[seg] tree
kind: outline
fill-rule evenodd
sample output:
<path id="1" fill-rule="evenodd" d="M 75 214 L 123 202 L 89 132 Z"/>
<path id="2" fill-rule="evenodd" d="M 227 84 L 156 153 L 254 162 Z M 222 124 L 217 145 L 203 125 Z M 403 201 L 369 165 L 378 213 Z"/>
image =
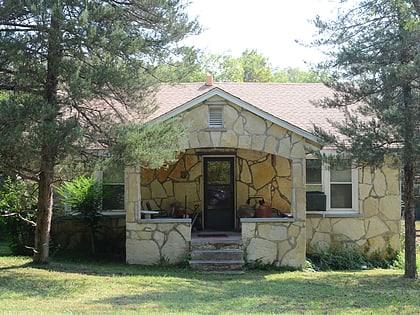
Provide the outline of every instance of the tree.
<path id="1" fill-rule="evenodd" d="M 405 277 L 413 278 L 417 276 L 416 263 L 414 196 L 413 192 L 415 169 L 415 162 L 419 159 L 420 117 L 420 56 L 419 52 L 420 32 L 419 7 L 409 0 L 363 0 L 356 7 L 341 14 L 333 21 L 323 21 L 318 17 L 314 21 L 319 31 L 319 37 L 313 42 L 314 46 L 325 48 L 328 56 L 326 61 L 318 65 L 317 70 L 326 73 L 326 82 L 335 92 L 333 97 L 319 102 L 326 107 L 333 107 L 342 109 L 345 116 L 345 122 L 333 122 L 333 126 L 344 136 L 336 137 L 315 127 L 318 135 L 328 143 L 336 146 L 338 152 L 343 155 L 349 155 L 361 165 L 381 166 L 387 156 L 397 157 L 403 168 L 405 192 L 404 200 L 405 208 L 404 214 L 405 224 Z"/>
<path id="2" fill-rule="evenodd" d="M 208 55 L 204 54 L 199 58 L 199 67 L 195 69 L 186 76 L 183 82 L 201 82 L 207 74 L 212 74 L 216 82 L 273 82 L 284 83 L 288 82 L 299 83 L 308 83 L 321 82 L 319 75 L 314 71 L 307 71 L 296 68 L 277 69 L 272 67 L 267 57 L 260 54 L 254 49 L 247 49 L 242 53 L 240 57 L 234 57 L 229 54 L 224 54 L 220 55 L 212 54 Z"/>
<path id="3" fill-rule="evenodd" d="M 273 82 L 284 83 L 317 83 L 321 82 L 321 76 L 316 72 L 312 70 L 307 71 L 297 68 L 293 68 L 287 67 L 289 68 L 274 70 L 273 73 Z"/>
<path id="4" fill-rule="evenodd" d="M 53 200 L 52 184 L 56 178 L 55 167 L 70 156 L 88 152 L 85 148 L 107 148 L 115 138 L 109 125 L 124 122 L 128 116 L 141 121 L 154 110 L 154 102 L 144 102 L 150 99 L 160 80 L 158 76 L 162 74 L 162 63 L 167 68 L 184 60 L 188 64 L 193 58 L 195 50 L 178 44 L 188 35 L 199 33 L 198 22 L 189 20 L 181 0 L 133 0 L 127 1 L 105 0 L 48 0 L 42 1 L 20 0 L 0 0 L 0 91 L 4 96 L 0 101 L 0 168 L 2 172 L 14 173 L 38 183 L 39 188 L 36 221 L 34 263 L 44 263 L 48 262 L 49 238 Z M 161 156 L 156 151 L 156 160 L 162 160 Z"/>
<path id="5" fill-rule="evenodd" d="M 243 70 L 243 82 L 272 82 L 272 70 L 267 58 L 258 53 L 257 50 L 250 50 L 246 49 L 242 54 L 240 60 Z"/>

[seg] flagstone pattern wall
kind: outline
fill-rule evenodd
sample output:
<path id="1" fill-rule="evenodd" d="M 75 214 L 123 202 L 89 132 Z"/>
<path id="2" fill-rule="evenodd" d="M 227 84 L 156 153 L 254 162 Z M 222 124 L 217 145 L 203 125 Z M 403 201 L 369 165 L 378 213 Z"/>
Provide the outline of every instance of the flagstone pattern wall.
<path id="1" fill-rule="evenodd" d="M 180 155 L 177 163 L 166 168 L 133 170 L 126 172 L 127 263 L 149 264 L 164 259 L 170 254 L 174 262 L 183 256 L 190 236 L 183 232 L 176 236 L 176 251 L 167 250 L 166 243 L 178 230 L 178 223 L 174 219 L 171 227 L 153 226 L 139 218 L 138 209 L 141 200 L 148 200 L 154 208 L 169 210 L 171 203 L 176 201 L 190 209 L 196 204 L 202 206 L 202 155 L 230 155 L 236 157 L 236 208 L 243 204 L 249 196 L 260 195 L 271 205 L 283 211 L 292 213 L 294 219 L 265 219 L 253 218 L 241 219 L 236 228 L 241 227 L 244 245 L 249 260 L 260 260 L 265 263 L 292 266 L 298 268 L 304 266 L 306 247 L 328 246 L 336 241 L 353 243 L 362 246 L 370 246 L 371 250 L 384 248 L 389 244 L 395 249 L 399 248 L 399 213 L 396 209 L 400 201 L 396 170 L 383 169 L 370 176 L 370 171 L 360 172 L 359 209 L 364 209 L 355 215 L 328 216 L 326 212 L 319 217 L 306 217 L 305 174 L 305 140 L 300 136 L 237 106 L 226 102 L 223 108 L 224 128 L 208 128 L 208 105 L 202 104 L 181 113 L 183 122 L 189 124 L 190 129 L 184 153 Z M 210 102 L 219 102 L 224 100 L 214 97 Z"/>
<path id="2" fill-rule="evenodd" d="M 398 169 L 386 166 L 371 173 L 371 168 L 367 168 L 359 170 L 359 204 L 360 214 L 355 217 L 347 216 L 331 215 L 325 214 L 325 217 L 307 217 L 306 234 L 308 251 L 312 251 L 318 248 L 326 248 L 335 243 L 346 243 L 351 246 L 356 245 L 362 248 L 367 248 L 370 252 L 379 251 L 385 251 L 388 246 L 396 250 L 400 250 L 400 233 L 401 203 L 399 173 Z"/>
<path id="3" fill-rule="evenodd" d="M 175 264 L 184 261 L 188 252 L 189 246 L 191 239 L 191 219 L 150 219 L 146 220 L 140 220 L 139 222 L 127 224 L 126 255 L 126 263 L 131 264 L 153 265 L 161 263 L 170 264 Z"/>
<path id="4" fill-rule="evenodd" d="M 172 203 L 177 202 L 184 207 L 187 199 L 187 208 L 193 209 L 194 204 L 201 204 L 202 168 L 202 154 L 230 154 L 236 157 L 236 195 L 238 207 L 246 202 L 249 196 L 262 196 L 268 204 L 284 212 L 291 212 L 292 188 L 292 164 L 290 160 L 270 154 L 242 149 L 207 149 L 203 152 L 199 149 L 190 149 L 185 152 L 174 165 L 156 170 L 146 169 L 141 169 L 141 195 L 143 200 L 148 200 L 154 209 L 162 209 L 169 210 Z"/>
<path id="5" fill-rule="evenodd" d="M 156 170 L 142 169 L 141 174 L 141 194 L 143 200 L 149 200 L 154 208 L 169 209 L 171 203 L 178 201 L 183 205 L 187 199 L 187 207 L 192 208 L 196 203 L 201 204 L 202 184 L 202 161 L 201 156 L 205 154 L 228 154 L 236 156 L 237 184 L 237 206 L 243 204 L 249 196 L 261 195 L 270 205 L 286 212 L 294 212 L 295 217 L 304 218 L 305 196 L 305 190 L 303 180 L 305 149 L 305 142 L 303 138 L 293 133 L 233 104 L 227 103 L 223 106 L 224 128 L 208 128 L 208 106 L 204 104 L 193 108 L 183 113 L 183 122 L 190 125 L 190 129 L 185 154 L 180 155 L 179 161 L 174 165 Z M 222 101 L 217 96 L 210 101 Z"/>
<path id="6" fill-rule="evenodd" d="M 273 264 L 276 266 L 287 266 L 299 269 L 303 267 L 306 259 L 305 232 L 305 227 L 303 222 L 290 219 L 260 219 L 256 218 L 254 219 L 242 219 L 242 236 L 244 249 L 245 249 L 248 262 L 259 262 L 263 264 Z"/>
<path id="7" fill-rule="evenodd" d="M 256 224 L 256 239 L 245 242 L 250 256 L 255 258 L 259 251 L 253 257 L 250 251 L 257 250 L 258 246 L 253 245 L 259 243 L 262 236 L 272 238 L 277 247 L 274 259 L 279 264 L 286 262 L 291 265 L 302 266 L 304 262 L 300 258 L 294 261 L 288 258 L 293 256 L 293 250 L 305 253 L 305 243 L 300 240 L 305 239 L 304 228 L 305 224 L 304 149 L 305 142 L 303 138 L 283 128 L 265 120 L 233 104 L 227 103 L 223 106 L 224 128 L 208 128 L 208 113 L 208 106 L 203 104 L 184 112 L 182 118 L 184 122 L 190 124 L 190 131 L 185 153 L 180 155 L 178 162 L 168 167 L 155 170 L 141 168 L 141 172 L 129 171 L 126 175 L 126 197 L 127 221 L 127 262 L 132 263 L 144 263 L 145 250 L 151 255 L 150 251 L 162 251 L 150 233 L 145 233 L 143 223 L 135 212 L 140 200 L 148 200 L 154 208 L 169 210 L 171 203 L 178 201 L 183 207 L 185 202 L 191 210 L 196 203 L 202 205 L 202 155 L 211 155 L 228 154 L 236 157 L 236 208 L 245 203 L 247 197 L 258 195 L 263 197 L 267 203 L 285 212 L 292 212 L 293 222 L 297 222 L 295 227 L 290 227 L 291 223 L 277 222 L 273 229 L 279 229 L 282 224 L 288 230 L 281 235 L 263 232 L 269 227 L 269 223 L 258 229 Z M 146 236 L 157 244 L 144 242 Z M 286 246 L 284 241 L 293 235 Z M 251 223 L 245 230 L 253 229 Z M 217 97 L 210 101 L 221 101 Z M 237 228 L 241 228 L 238 221 Z M 299 236 L 295 235 L 300 230 Z"/>

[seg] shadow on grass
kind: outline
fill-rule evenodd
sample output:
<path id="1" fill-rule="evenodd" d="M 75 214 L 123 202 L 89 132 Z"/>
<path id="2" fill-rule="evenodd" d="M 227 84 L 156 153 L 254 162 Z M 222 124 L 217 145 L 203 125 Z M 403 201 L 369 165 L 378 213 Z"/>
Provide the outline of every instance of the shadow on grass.
<path id="1" fill-rule="evenodd" d="M 413 313 L 420 308 L 420 282 L 402 278 L 402 272 L 386 271 L 320 272 L 283 272 L 251 270 L 242 275 L 217 275 L 196 273 L 182 266 L 139 266 L 127 265 L 120 262 L 96 261 L 91 257 L 73 257 L 73 261 L 61 260 L 54 257 L 48 265 L 34 265 L 29 262 L 30 258 L 8 257 L 0 261 L 0 267 L 4 266 L 0 273 L 0 296 L 11 296 L 17 299 L 32 297 L 54 299 L 73 297 L 78 298 L 87 291 L 102 289 L 105 295 L 86 301 L 99 309 L 134 310 L 139 313 L 151 310 L 162 313 L 173 313 L 195 310 L 191 313 L 305 313 L 309 312 L 322 313 L 350 313 L 354 312 L 371 313 Z"/>
<path id="2" fill-rule="evenodd" d="M 296 313 L 311 311 L 323 313 L 328 309 L 328 313 L 347 313 L 360 310 L 369 313 L 387 313 L 391 310 L 409 313 L 420 308 L 420 301 L 417 297 L 420 293 L 420 283 L 416 281 L 409 281 L 393 274 L 387 275 L 368 275 L 364 272 L 306 274 L 301 272 L 292 272 L 281 275 L 263 272 L 252 272 L 244 276 L 228 277 L 211 277 L 194 274 L 180 282 L 162 286 L 158 281 L 153 285 L 154 291 L 148 288 L 147 292 L 113 296 L 97 300 L 93 303 L 116 306 L 126 306 L 141 309 L 146 309 L 151 306 L 158 305 L 161 312 L 184 312 L 188 310 L 194 310 L 203 313 L 247 312 L 288 313 L 292 311 Z M 138 292 L 142 291 L 144 287 L 140 282 Z"/>

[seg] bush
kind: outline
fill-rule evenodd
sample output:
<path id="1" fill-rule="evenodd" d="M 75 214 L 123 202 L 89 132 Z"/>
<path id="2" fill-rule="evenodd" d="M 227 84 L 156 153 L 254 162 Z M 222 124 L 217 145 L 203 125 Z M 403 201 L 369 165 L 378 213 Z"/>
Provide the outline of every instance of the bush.
<path id="1" fill-rule="evenodd" d="M 325 250 L 317 250 L 307 254 L 307 258 L 311 262 L 314 269 L 323 271 L 332 270 L 356 270 L 376 268 L 386 268 L 397 267 L 401 265 L 400 259 L 401 255 L 396 251 L 389 247 L 385 252 L 377 251 L 370 253 L 365 250 L 353 246 L 340 243 L 341 244 L 336 244 Z"/>
<path id="2" fill-rule="evenodd" d="M 2 237 L 7 241 L 13 254 L 18 255 L 28 255 L 32 253 L 31 249 L 34 243 L 34 223 L 36 216 L 36 210 L 37 200 L 34 193 L 36 191 L 36 187 L 22 180 L 14 180 L 9 177 L 2 183 L 0 190 L 0 232 L 2 233 Z"/>
<path id="3" fill-rule="evenodd" d="M 101 215 L 100 213 L 103 197 L 102 188 L 99 182 L 98 182 L 92 177 L 81 176 L 69 182 L 65 182 L 56 190 L 62 199 L 62 203 L 71 206 L 75 218 L 77 218 L 84 222 L 89 229 L 91 250 L 93 255 L 96 251 L 95 247 L 94 234 L 97 232 L 99 219 Z"/>

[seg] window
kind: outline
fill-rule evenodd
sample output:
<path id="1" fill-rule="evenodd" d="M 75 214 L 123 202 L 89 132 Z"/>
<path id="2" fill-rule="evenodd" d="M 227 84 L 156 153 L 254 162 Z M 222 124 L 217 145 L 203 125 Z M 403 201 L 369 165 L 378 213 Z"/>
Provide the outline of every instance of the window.
<path id="1" fill-rule="evenodd" d="M 323 191 L 322 186 L 322 175 L 321 160 L 315 159 L 308 159 L 306 162 L 306 191 Z"/>
<path id="2" fill-rule="evenodd" d="M 224 127 L 223 122 L 223 108 L 220 106 L 209 105 L 209 128 L 222 128 Z"/>
<path id="3" fill-rule="evenodd" d="M 102 211 L 109 211 L 124 210 L 124 168 L 117 166 L 112 166 L 105 169 L 101 172 L 102 178 L 103 195 Z"/>
<path id="4" fill-rule="evenodd" d="M 338 166 L 331 166 L 329 171 L 330 179 L 330 204 L 331 208 L 340 209 L 342 208 L 351 209 L 353 208 L 352 201 L 352 173 L 350 167 Z"/>
<path id="5" fill-rule="evenodd" d="M 322 165 L 322 161 L 315 159 L 307 159 L 306 164 L 306 192 L 320 191 L 325 193 L 327 202 L 326 207 L 327 211 L 357 211 L 358 205 L 357 174 L 357 169 L 351 167 L 351 164 L 343 162 L 338 165 Z"/>

